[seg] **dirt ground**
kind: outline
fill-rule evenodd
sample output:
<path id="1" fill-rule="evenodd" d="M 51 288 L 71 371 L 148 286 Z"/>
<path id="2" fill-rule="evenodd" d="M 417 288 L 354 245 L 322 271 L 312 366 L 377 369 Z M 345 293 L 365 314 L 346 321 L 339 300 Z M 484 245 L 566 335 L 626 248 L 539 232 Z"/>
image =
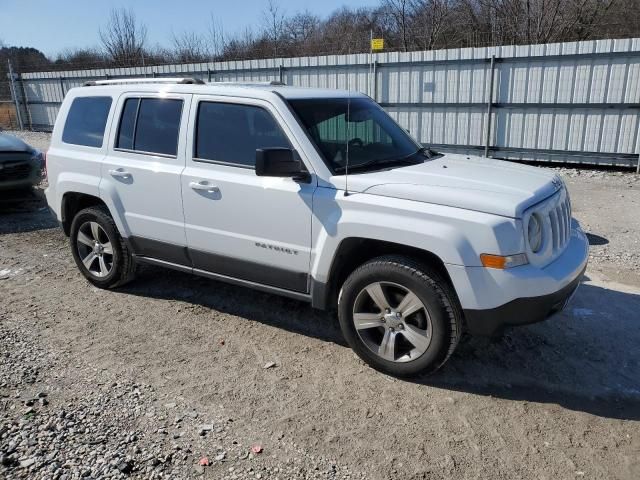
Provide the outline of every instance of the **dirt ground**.
<path id="1" fill-rule="evenodd" d="M 136 281 L 117 291 L 103 291 L 90 286 L 75 268 L 66 238 L 37 197 L 25 203 L 0 202 L 0 390 L 0 478 L 129 477 L 284 478 L 442 479 L 446 478 L 639 479 L 640 471 L 640 180 L 632 173 L 558 169 L 569 185 L 574 213 L 589 234 L 592 251 L 586 278 L 569 309 L 547 322 L 512 330 L 499 340 L 470 339 L 462 344 L 447 365 L 434 376 L 401 381 L 375 372 L 360 361 L 342 341 L 336 318 L 299 302 L 158 268 L 142 267 Z M 47 136 L 26 139 L 46 148 Z M 264 448 L 259 454 L 249 450 L 256 443 Z M 212 465 L 196 465 L 204 455 Z"/>

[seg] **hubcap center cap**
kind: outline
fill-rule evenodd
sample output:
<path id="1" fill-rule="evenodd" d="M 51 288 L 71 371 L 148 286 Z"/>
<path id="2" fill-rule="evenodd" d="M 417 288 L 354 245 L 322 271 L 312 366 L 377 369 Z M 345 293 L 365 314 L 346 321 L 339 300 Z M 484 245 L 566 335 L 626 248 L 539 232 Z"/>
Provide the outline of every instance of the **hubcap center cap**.
<path id="1" fill-rule="evenodd" d="M 398 329 L 399 326 L 403 325 L 403 320 L 400 314 L 396 312 L 392 311 L 384 314 L 384 319 L 386 324 L 389 328 Z"/>

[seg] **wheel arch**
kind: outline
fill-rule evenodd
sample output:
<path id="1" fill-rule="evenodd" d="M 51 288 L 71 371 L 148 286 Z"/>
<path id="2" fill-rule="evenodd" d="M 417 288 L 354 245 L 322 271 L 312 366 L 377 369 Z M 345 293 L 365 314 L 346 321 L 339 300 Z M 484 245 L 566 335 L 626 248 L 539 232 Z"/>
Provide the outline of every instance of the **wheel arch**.
<path id="1" fill-rule="evenodd" d="M 422 264 L 428 265 L 434 269 L 452 286 L 452 281 L 442 259 L 437 255 L 430 251 L 403 244 L 375 239 L 360 237 L 351 237 L 341 240 L 332 260 L 327 281 L 323 282 L 312 281 L 311 294 L 313 307 L 320 309 L 334 309 L 337 304 L 337 298 L 340 288 L 351 272 L 364 263 L 379 256 L 393 254 L 403 255 L 413 259 Z"/>
<path id="2" fill-rule="evenodd" d="M 95 195 L 79 192 L 67 192 L 62 196 L 61 209 L 61 220 L 63 229 L 66 236 L 70 236 L 71 226 L 74 218 L 79 211 L 92 206 L 104 206 L 108 208 L 104 201 Z"/>

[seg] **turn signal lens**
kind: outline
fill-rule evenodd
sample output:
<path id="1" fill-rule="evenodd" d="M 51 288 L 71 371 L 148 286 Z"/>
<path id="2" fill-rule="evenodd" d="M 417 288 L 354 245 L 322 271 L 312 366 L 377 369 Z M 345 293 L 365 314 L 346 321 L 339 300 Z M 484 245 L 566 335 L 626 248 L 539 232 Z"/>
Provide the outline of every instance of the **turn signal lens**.
<path id="1" fill-rule="evenodd" d="M 527 264 L 528 260 L 525 253 L 506 256 L 502 256 L 489 254 L 481 254 L 480 257 L 482 265 L 487 268 L 505 269 Z"/>

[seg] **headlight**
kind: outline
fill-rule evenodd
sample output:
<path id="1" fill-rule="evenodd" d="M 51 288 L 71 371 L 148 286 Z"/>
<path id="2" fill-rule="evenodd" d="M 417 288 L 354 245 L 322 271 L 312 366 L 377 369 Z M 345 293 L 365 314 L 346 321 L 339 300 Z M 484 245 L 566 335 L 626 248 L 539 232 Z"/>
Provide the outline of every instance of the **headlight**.
<path id="1" fill-rule="evenodd" d="M 528 233 L 528 241 L 531 249 L 533 253 L 538 253 L 542 246 L 542 242 L 543 238 L 542 233 L 542 223 L 540 219 L 536 213 L 530 216 L 527 229 Z"/>

